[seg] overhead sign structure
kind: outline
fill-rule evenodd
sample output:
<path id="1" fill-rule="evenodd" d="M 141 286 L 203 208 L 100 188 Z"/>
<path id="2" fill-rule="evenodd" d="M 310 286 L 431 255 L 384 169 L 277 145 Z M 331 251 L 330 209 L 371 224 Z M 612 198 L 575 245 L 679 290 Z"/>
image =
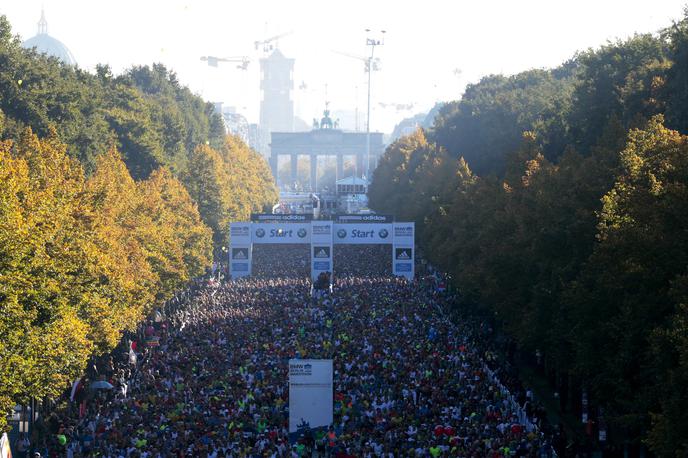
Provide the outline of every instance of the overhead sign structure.
<path id="1" fill-rule="evenodd" d="M 289 435 L 290 441 L 294 442 L 307 430 L 324 430 L 333 424 L 333 360 L 289 359 Z"/>
<path id="2" fill-rule="evenodd" d="M 320 274 L 328 272 L 331 274 L 333 270 L 333 236 L 334 224 L 330 221 L 313 221 L 311 225 L 311 279 L 315 282 Z"/>
<path id="3" fill-rule="evenodd" d="M 252 223 L 252 243 L 257 244 L 279 244 L 310 243 L 311 223 L 289 223 L 274 222 L 270 223 Z"/>
<path id="4" fill-rule="evenodd" d="M 393 244 L 392 224 L 368 223 L 334 223 L 334 244 Z"/>
<path id="5" fill-rule="evenodd" d="M 251 223 L 245 222 L 236 222 L 230 224 L 230 241 L 229 260 L 230 274 L 232 278 L 239 278 L 251 275 L 252 251 Z"/>
<path id="6" fill-rule="evenodd" d="M 394 237 L 392 271 L 395 276 L 402 276 L 410 280 L 414 279 L 415 224 L 412 222 L 403 223 L 393 223 Z"/>
<path id="7" fill-rule="evenodd" d="M 415 245 L 415 226 L 413 222 L 370 222 L 374 216 L 384 221 L 390 221 L 391 217 L 383 215 L 340 215 L 340 217 L 360 217 L 368 219 L 359 221 L 352 218 L 344 222 L 338 222 L 317 220 L 305 222 L 271 221 L 230 223 L 230 272 L 234 278 L 250 275 L 252 266 L 252 244 L 311 244 L 311 276 L 314 281 L 323 272 L 334 272 L 333 248 L 334 244 L 359 244 L 368 245 L 379 244 L 392 245 L 392 271 L 394 275 L 414 279 Z"/>

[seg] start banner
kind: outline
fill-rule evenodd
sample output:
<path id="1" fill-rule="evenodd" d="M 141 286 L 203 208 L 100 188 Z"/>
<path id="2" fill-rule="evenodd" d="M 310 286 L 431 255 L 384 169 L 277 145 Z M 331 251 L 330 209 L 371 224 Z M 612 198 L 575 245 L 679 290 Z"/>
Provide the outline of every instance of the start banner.
<path id="1" fill-rule="evenodd" d="M 252 223 L 251 227 L 253 244 L 292 244 L 311 243 L 311 223 L 283 223 L 275 222 L 273 223 Z"/>
<path id="2" fill-rule="evenodd" d="M 392 224 L 368 223 L 334 223 L 334 244 L 393 244 Z"/>

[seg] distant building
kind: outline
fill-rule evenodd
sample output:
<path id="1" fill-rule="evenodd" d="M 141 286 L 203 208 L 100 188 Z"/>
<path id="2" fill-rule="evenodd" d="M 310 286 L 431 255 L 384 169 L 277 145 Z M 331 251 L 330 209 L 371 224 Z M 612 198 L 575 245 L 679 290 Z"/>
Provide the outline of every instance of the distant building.
<path id="1" fill-rule="evenodd" d="M 263 133 L 259 125 L 254 123 L 255 124 L 249 124 L 248 129 L 248 143 L 251 148 L 265 156 L 264 151 L 269 151 L 269 145 L 266 141 L 266 137 Z"/>
<path id="2" fill-rule="evenodd" d="M 350 176 L 337 181 L 336 184 L 336 192 L 338 203 L 338 211 L 342 213 L 359 213 L 368 209 L 368 201 L 367 192 L 369 183 L 366 179 L 354 176 Z"/>
<path id="3" fill-rule="evenodd" d="M 260 105 L 260 116 L 259 125 L 262 138 L 260 145 L 262 147 L 259 151 L 268 157 L 270 152 L 269 148 L 261 149 L 269 145 L 271 132 L 293 132 L 294 126 L 294 104 L 290 97 L 294 86 L 293 81 L 293 75 L 294 59 L 287 58 L 276 48 L 269 57 L 260 60 L 261 76 L 261 85 L 262 99 Z"/>
<path id="4" fill-rule="evenodd" d="M 351 176 L 338 180 L 336 183 L 336 191 L 337 195 L 356 194 L 367 194 L 367 191 L 369 183 L 365 178 Z"/>
<path id="5" fill-rule="evenodd" d="M 236 108 L 229 106 L 225 107 L 222 102 L 214 102 L 214 111 L 222 116 L 223 121 L 226 132 L 231 135 L 237 136 L 240 138 L 246 143 L 250 145 L 249 125 L 246 118 L 242 115 L 236 112 Z"/>
<path id="6" fill-rule="evenodd" d="M 41 17 L 38 23 L 38 34 L 22 43 L 22 47 L 27 49 L 36 48 L 37 51 L 57 58 L 66 64 L 71 65 L 76 65 L 77 63 L 73 55 L 67 47 L 60 41 L 48 35 L 48 30 L 47 23 L 43 9 L 41 12 Z"/>

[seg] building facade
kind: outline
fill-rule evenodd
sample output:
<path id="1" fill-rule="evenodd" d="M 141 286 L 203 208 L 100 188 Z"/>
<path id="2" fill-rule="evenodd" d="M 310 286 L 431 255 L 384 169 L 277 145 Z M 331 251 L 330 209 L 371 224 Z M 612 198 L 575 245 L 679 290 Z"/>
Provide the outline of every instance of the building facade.
<path id="1" fill-rule="evenodd" d="M 264 137 L 264 141 L 258 144 L 269 145 L 271 132 L 293 132 L 294 126 L 294 103 L 291 97 L 294 86 L 293 75 L 294 59 L 287 58 L 276 48 L 269 56 L 260 60 L 261 78 L 261 94 L 259 127 L 260 133 Z M 267 157 L 270 151 L 260 150 Z"/>

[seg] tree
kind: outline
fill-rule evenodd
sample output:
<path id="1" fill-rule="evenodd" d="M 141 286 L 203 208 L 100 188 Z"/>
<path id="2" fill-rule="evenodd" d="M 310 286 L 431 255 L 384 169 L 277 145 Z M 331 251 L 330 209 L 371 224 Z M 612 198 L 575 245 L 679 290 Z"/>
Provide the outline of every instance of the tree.
<path id="1" fill-rule="evenodd" d="M 372 181 L 369 188 L 369 205 L 379 212 L 395 214 L 399 211 L 398 218 L 404 218 L 401 213 L 407 204 L 409 195 L 412 191 L 411 187 L 410 166 L 411 155 L 417 150 L 424 150 L 429 148 L 425 133 L 420 129 L 410 135 L 402 137 L 390 145 L 380 159 L 377 167 L 374 172 Z"/>
<path id="2" fill-rule="evenodd" d="M 230 215 L 228 213 L 230 194 L 228 172 L 219 153 L 206 145 L 199 145 L 189 157 L 188 165 L 182 176 L 182 180 L 192 199 L 197 204 L 200 215 L 203 221 L 213 232 L 213 241 L 215 246 L 222 246 L 225 239 Z"/>
<path id="3" fill-rule="evenodd" d="M 577 85 L 573 94 L 573 103 L 569 121 L 571 136 L 574 144 L 578 150 L 587 153 L 599 140 L 609 122 L 613 119 L 620 121 L 624 129 L 642 126 L 651 116 L 663 112 L 664 106 L 661 95 L 666 71 L 670 64 L 668 59 L 666 42 L 649 34 L 642 34 L 622 42 L 610 43 L 596 50 L 590 50 L 577 56 L 580 67 Z"/>
<path id="4" fill-rule="evenodd" d="M 120 330 L 133 328 L 152 308 L 156 295 L 159 278 L 148 261 L 143 244 L 136 232 L 150 224 L 148 214 L 141 214 L 140 203 L 141 198 L 135 182 L 131 177 L 125 164 L 117 150 L 113 147 L 97 158 L 95 170 L 86 182 L 86 194 L 91 212 L 88 220 L 90 232 L 94 235 L 95 242 L 103 251 L 103 261 L 107 266 L 106 274 L 108 281 L 108 286 L 111 290 L 109 308 L 120 321 L 110 345 L 117 344 Z"/>
<path id="5" fill-rule="evenodd" d="M 208 227 L 203 224 L 197 209 L 183 185 L 166 169 L 157 169 L 148 180 L 138 183 L 139 203 L 136 210 L 139 219 L 145 219 L 145 224 L 139 224 L 135 230 L 137 238 L 142 246 L 149 264 L 157 276 L 156 297 L 157 303 L 161 303 L 169 298 L 189 280 L 203 274 L 212 262 L 212 233 Z"/>
<path id="6" fill-rule="evenodd" d="M 7 141 L 0 144 L 1 211 L 0 250 L 2 257 L 0 264 L 0 304 L 3 310 L 0 327 L 0 370 L 4 379 L 0 386 L 0 408 L 6 413 L 19 401 L 25 401 L 32 397 L 56 397 L 75 375 L 83 369 L 97 339 L 105 339 L 107 329 L 97 316 L 90 316 L 90 301 L 100 299 L 91 267 L 98 263 L 98 254 L 90 244 L 82 225 L 82 208 L 83 175 L 80 166 L 67 156 L 65 147 L 58 142 L 54 133 L 46 140 L 40 140 L 28 129 L 17 145 Z M 4 413 L 0 418 L 0 426 L 4 429 L 5 417 Z"/>
<path id="7" fill-rule="evenodd" d="M 111 351 L 120 340 L 123 330 L 132 330 L 154 306 L 159 305 L 191 278 L 204 272 L 210 263 L 212 246 L 210 229 L 203 225 L 195 205 L 181 183 L 165 170 L 157 170 L 145 181 L 137 184 L 131 177 L 119 153 L 113 147 L 97 158 L 94 171 L 86 181 L 80 163 L 67 155 L 67 149 L 53 130 L 46 139 L 40 139 L 28 128 L 18 142 L 0 141 L 0 306 L 3 312 L 0 319 L 0 409 L 7 414 L 16 403 L 26 402 L 32 397 L 56 398 L 84 369 L 89 357 Z M 6 427 L 4 413 L 0 418 L 0 430 Z"/>
<path id="8" fill-rule="evenodd" d="M 249 218 L 251 212 L 259 212 L 271 207 L 278 201 L 278 192 L 270 169 L 265 159 L 249 147 L 238 137 L 230 135 L 226 137 L 221 149 L 219 150 L 229 172 L 229 188 L 232 193 L 233 208 L 230 210 L 236 220 Z"/>
<path id="9" fill-rule="evenodd" d="M 677 130 L 683 134 L 688 134 L 688 6 L 684 13 L 684 18 L 663 32 L 664 37 L 669 43 L 669 54 L 672 64 L 666 73 L 666 83 L 663 88 L 662 98 L 666 104 L 666 121 L 668 127 Z"/>
<path id="10" fill-rule="evenodd" d="M 251 212 L 261 211 L 275 204 L 278 196 L 276 187 L 270 170 L 265 160 L 236 137 L 227 136 L 219 152 L 207 145 L 202 145 L 196 148 L 189 158 L 187 167 L 182 176 L 182 180 L 194 202 L 198 205 L 198 210 L 203 220 L 213 231 L 213 240 L 217 256 L 220 252 L 219 248 L 228 244 L 228 222 L 248 219 Z"/>
<path id="11" fill-rule="evenodd" d="M 484 77 L 479 83 L 468 86 L 461 100 L 444 105 L 439 111 L 429 136 L 431 142 L 436 142 L 456 158 L 463 156 L 473 171 L 481 175 L 495 174 L 500 175 L 504 172 L 504 156 L 515 151 L 520 147 L 521 136 L 524 131 L 534 131 L 546 157 L 552 161 L 561 154 L 568 141 L 567 132 L 567 117 L 570 107 L 574 80 L 572 66 L 568 65 L 556 70 L 531 70 L 509 77 L 494 75 Z"/>
<path id="12" fill-rule="evenodd" d="M 578 331 L 572 340 L 577 370 L 590 384 L 598 399 L 603 399 L 616 426 L 628 428 L 629 433 L 636 435 L 648 423 L 648 411 L 656 411 L 660 403 L 660 396 L 669 386 L 664 381 L 669 373 L 675 372 L 676 365 L 685 349 L 668 345 L 656 347 L 655 335 L 665 335 L 672 329 L 679 334 L 668 341 L 680 343 L 680 324 L 683 311 L 680 305 L 686 299 L 682 294 L 677 298 L 672 292 L 686 274 L 688 262 L 688 239 L 679 235 L 688 230 L 688 139 L 663 127 L 663 117 L 657 115 L 645 129 L 631 130 L 626 148 L 621 155 L 623 169 L 612 189 L 604 196 L 598 229 L 599 243 L 578 279 L 569 292 L 567 303 L 572 310 L 572 324 Z M 656 448 L 672 447 L 676 450 L 686 445 L 678 442 L 669 444 L 654 443 Z M 665 422 L 658 421 L 655 437 L 663 435 L 658 432 L 670 417 L 673 410 L 666 412 Z M 672 399 L 685 403 L 685 396 Z"/>
<path id="13" fill-rule="evenodd" d="M 51 126 L 55 127 L 61 141 L 67 144 L 70 155 L 79 159 L 88 174 L 94 169 L 96 157 L 115 142 L 135 179 L 144 179 L 160 166 L 168 167 L 178 174 L 183 169 L 188 152 L 206 141 L 218 149 L 222 144 L 225 133 L 221 117 L 213 111 L 213 106 L 180 85 L 175 74 L 159 64 L 133 67 L 122 75 L 114 76 L 108 66 L 98 66 L 94 74 L 62 63 L 58 60 L 21 47 L 20 41 L 13 37 L 9 23 L 3 15 L 0 20 L 0 108 L 7 116 L 3 137 L 18 140 L 24 128 L 29 127 L 40 136 L 47 136 Z"/>

